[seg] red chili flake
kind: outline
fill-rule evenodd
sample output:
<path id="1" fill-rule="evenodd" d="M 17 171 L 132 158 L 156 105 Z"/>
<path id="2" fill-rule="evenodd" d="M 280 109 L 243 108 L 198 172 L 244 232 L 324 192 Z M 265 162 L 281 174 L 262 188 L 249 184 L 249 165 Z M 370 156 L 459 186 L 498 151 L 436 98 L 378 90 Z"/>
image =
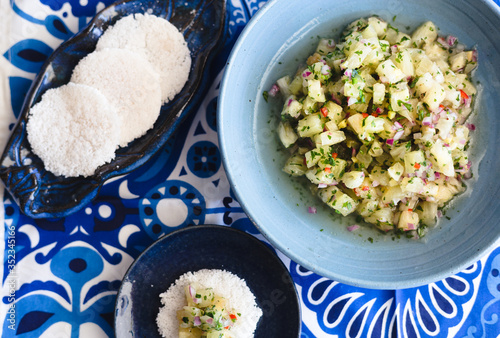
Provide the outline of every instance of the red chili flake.
<path id="1" fill-rule="evenodd" d="M 369 116 L 367 113 L 362 113 L 363 118 L 365 118 Z"/>
<path id="2" fill-rule="evenodd" d="M 328 115 L 328 109 L 325 107 L 324 107 L 320 109 L 321 113 L 324 117 L 327 117 Z"/>
<path id="3" fill-rule="evenodd" d="M 363 186 L 362 189 L 364 191 L 368 191 L 369 189 L 369 187 L 367 186 Z"/>
<path id="4" fill-rule="evenodd" d="M 378 117 L 378 115 L 375 111 L 374 113 L 373 111 L 372 116 L 377 117 Z"/>
<path id="5" fill-rule="evenodd" d="M 409 208 L 408 210 L 409 212 L 413 212 L 413 209 Z"/>
<path id="6" fill-rule="evenodd" d="M 330 173 L 331 169 L 330 167 L 325 167 L 324 171 L 327 173 Z"/>
<path id="7" fill-rule="evenodd" d="M 303 164 L 307 166 L 307 161 L 305 157 L 304 156 L 303 163 Z"/>
<path id="8" fill-rule="evenodd" d="M 464 91 L 460 89 L 460 94 L 462 99 L 468 99 L 469 97 Z"/>
<path id="9" fill-rule="evenodd" d="M 332 154 L 333 159 L 336 159 L 338 156 L 338 154 L 334 152 Z"/>
<path id="10" fill-rule="evenodd" d="M 418 163 L 415 163 L 414 166 L 415 169 L 418 169 L 422 166 Z"/>

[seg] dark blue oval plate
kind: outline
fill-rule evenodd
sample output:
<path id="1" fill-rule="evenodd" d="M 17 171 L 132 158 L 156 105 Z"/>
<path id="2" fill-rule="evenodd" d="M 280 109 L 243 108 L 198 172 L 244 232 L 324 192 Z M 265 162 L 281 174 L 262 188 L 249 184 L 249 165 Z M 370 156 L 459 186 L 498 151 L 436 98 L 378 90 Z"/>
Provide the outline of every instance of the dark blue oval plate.
<path id="1" fill-rule="evenodd" d="M 227 30 L 226 0 L 126 0 L 117 2 L 98 13 L 85 29 L 63 44 L 51 55 L 34 81 L 25 99 L 20 117 L 0 160 L 0 176 L 9 192 L 25 214 L 33 218 L 52 217 L 64 217 L 80 209 L 96 197 L 102 184 L 109 178 L 130 172 L 143 164 L 163 146 L 173 132 L 186 117 L 194 111 L 208 86 L 206 74 L 208 70 L 206 66 L 223 43 Z M 107 28 L 122 17 L 135 13 L 146 13 L 166 18 L 183 33 L 191 51 L 192 63 L 190 75 L 184 88 L 172 101 L 162 106 L 160 115 L 154 126 L 147 134 L 118 150 L 115 160 L 98 168 L 93 176 L 69 178 L 54 175 L 46 170 L 40 158 L 33 154 L 26 136 L 26 124 L 29 109 L 40 100 L 44 92 L 69 82 L 74 66 L 84 57 L 94 50 L 98 39 Z"/>
<path id="2" fill-rule="evenodd" d="M 255 296 L 257 304 L 263 312 L 255 332 L 255 338 L 284 337 L 291 338 L 299 336 L 301 324 L 299 303 L 294 284 L 284 264 L 268 246 L 256 238 L 242 231 L 224 226 L 212 225 L 190 226 L 174 232 L 158 240 L 142 253 L 131 266 L 125 276 L 117 296 L 115 311 L 115 337 L 144 337 L 151 338 L 160 337 L 156 323 L 156 317 L 161 306 L 159 295 L 164 292 L 184 273 L 204 269 L 222 269 L 230 272 L 245 280 L 248 286 Z"/>

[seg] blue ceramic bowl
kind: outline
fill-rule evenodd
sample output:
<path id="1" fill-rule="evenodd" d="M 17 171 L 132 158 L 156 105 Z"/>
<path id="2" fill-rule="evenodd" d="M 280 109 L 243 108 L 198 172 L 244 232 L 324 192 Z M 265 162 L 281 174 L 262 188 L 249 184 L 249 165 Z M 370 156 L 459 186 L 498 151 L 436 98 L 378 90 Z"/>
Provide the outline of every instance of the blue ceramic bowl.
<path id="1" fill-rule="evenodd" d="M 25 214 L 33 218 L 56 217 L 64 217 L 80 209 L 97 196 L 99 190 L 106 180 L 119 175 L 127 173 L 139 167 L 152 157 L 167 141 L 174 131 L 187 116 L 194 112 L 208 86 L 207 80 L 208 66 L 215 54 L 222 45 L 227 29 L 226 0 L 120 0 L 99 12 L 86 28 L 56 49 L 46 62 L 34 81 L 25 99 L 19 120 L 0 159 L 0 177 L 11 195 Z M 121 18 L 135 13 L 147 13 L 166 18 L 183 33 L 191 53 L 192 64 L 188 80 L 181 92 L 172 100 L 162 106 L 159 118 L 148 132 L 125 147 L 119 149 L 114 160 L 107 164 L 100 166 L 93 176 L 69 178 L 54 175 L 46 170 L 40 158 L 31 152 L 31 148 L 26 136 L 26 126 L 29 110 L 48 89 L 58 87 L 69 82 L 73 69 L 79 61 L 94 50 L 98 39 L 108 27 Z"/>
<path id="2" fill-rule="evenodd" d="M 303 266 L 319 274 L 348 284 L 371 288 L 390 289 L 410 287 L 429 283 L 457 273 L 479 259 L 500 237 L 498 193 L 500 189 L 500 158 L 497 151 L 499 138 L 498 94 L 500 90 L 500 9 L 490 0 L 402 0 L 391 2 L 384 0 L 362 0 L 340 1 L 318 0 L 308 6 L 299 0 L 272 0 L 261 9 L 243 31 L 230 56 L 223 80 L 219 99 L 218 118 L 219 138 L 224 164 L 233 188 L 244 209 L 262 233 L 281 251 Z M 469 47 L 477 46 L 479 54 L 479 66 L 474 75 L 481 92 L 476 106 L 477 114 L 474 119 L 477 128 L 473 135 L 472 155 L 474 179 L 470 181 L 467 192 L 455 200 L 437 227 L 431 229 L 423 240 L 413 240 L 393 238 L 366 227 L 354 232 L 347 232 L 346 225 L 355 223 L 353 218 L 336 217 L 298 181 L 293 181 L 281 170 L 287 156 L 279 142 L 275 132 L 281 107 L 265 101 L 262 94 L 280 77 L 294 73 L 298 64 L 314 51 L 318 36 L 338 38 L 347 24 L 361 17 L 366 17 L 375 14 L 410 33 L 426 20 L 432 20 L 440 29 L 440 35 L 452 34 Z M 308 214 L 307 206 L 318 206 L 318 214 Z"/>
<path id="3" fill-rule="evenodd" d="M 156 317 L 161 306 L 159 295 L 167 290 L 183 273 L 205 269 L 221 269 L 232 273 L 245 280 L 263 314 L 258 323 L 255 333 L 255 338 L 278 337 L 299 337 L 301 325 L 299 303 L 292 279 L 283 263 L 268 246 L 254 237 L 242 231 L 223 226 L 210 225 L 188 227 L 174 232 L 158 240 L 142 253 L 131 266 L 125 276 L 117 296 L 115 312 L 115 333 L 117 338 L 132 337 L 140 337 L 151 338 L 160 337 L 156 323 Z"/>

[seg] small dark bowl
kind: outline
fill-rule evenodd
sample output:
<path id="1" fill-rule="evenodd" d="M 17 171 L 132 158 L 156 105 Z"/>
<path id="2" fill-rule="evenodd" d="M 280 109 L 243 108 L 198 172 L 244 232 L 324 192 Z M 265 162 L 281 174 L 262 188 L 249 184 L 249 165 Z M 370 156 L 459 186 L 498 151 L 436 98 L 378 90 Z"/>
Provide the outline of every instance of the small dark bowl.
<path id="1" fill-rule="evenodd" d="M 151 338 L 160 337 L 156 322 L 156 317 L 161 306 L 159 295 L 167 290 L 183 273 L 205 269 L 222 269 L 230 272 L 245 280 L 248 286 L 255 296 L 257 304 L 263 312 L 255 332 L 255 338 L 278 337 L 286 337 L 291 338 L 299 336 L 301 324 L 299 303 L 294 284 L 284 264 L 270 248 L 256 238 L 242 231 L 223 226 L 211 225 L 187 227 L 171 233 L 155 242 L 139 256 L 126 273 L 117 296 L 115 311 L 115 337 L 144 337 Z"/>
<path id="2" fill-rule="evenodd" d="M 61 45 L 49 58 L 34 81 L 25 99 L 19 120 L 12 133 L 0 161 L 0 177 L 9 192 L 25 214 L 33 218 L 54 217 L 64 217 L 80 209 L 98 195 L 100 187 L 107 179 L 130 172 L 145 163 L 165 144 L 169 137 L 185 118 L 194 111 L 208 86 L 207 77 L 207 65 L 223 43 L 227 30 L 226 0 L 125 0 L 117 2 L 98 13 L 85 29 Z M 61 86 L 69 82 L 74 66 L 84 57 L 93 51 L 99 38 L 107 28 L 121 18 L 131 14 L 145 12 L 166 18 L 182 32 L 191 51 L 192 65 L 188 80 L 183 89 L 173 100 L 162 106 L 160 115 L 154 126 L 142 137 L 119 149 L 113 161 L 98 168 L 93 176 L 70 178 L 54 175 L 46 170 L 41 159 L 32 152 L 26 133 L 26 124 L 30 108 L 39 101 L 44 93 L 49 89 Z"/>

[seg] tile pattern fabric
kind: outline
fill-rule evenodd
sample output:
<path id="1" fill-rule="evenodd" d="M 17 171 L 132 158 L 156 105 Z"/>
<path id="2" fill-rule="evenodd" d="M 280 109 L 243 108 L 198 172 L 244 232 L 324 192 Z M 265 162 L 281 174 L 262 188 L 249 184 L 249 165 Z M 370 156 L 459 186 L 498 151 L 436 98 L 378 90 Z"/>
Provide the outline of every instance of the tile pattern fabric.
<path id="1" fill-rule="evenodd" d="M 78 212 L 62 219 L 31 219 L 23 215 L 7 193 L 3 197 L 4 230 L 0 234 L 4 262 L 0 269 L 1 280 L 0 325 L 1 337 L 112 337 L 114 304 L 121 280 L 130 265 L 148 245 L 160 237 L 177 229 L 198 224 L 216 224 L 240 229 L 266 241 L 246 216 L 230 188 L 222 163 L 217 139 L 216 116 L 217 99 L 224 64 L 237 37 L 249 20 L 266 2 L 261 0 L 228 0 L 229 36 L 223 50 L 211 66 L 211 86 L 196 112 L 189 117 L 164 146 L 146 165 L 131 173 L 107 182 L 96 199 Z M 459 274 L 425 286 L 402 290 L 369 290 L 342 284 L 320 276 L 296 264 L 281 253 L 276 252 L 290 271 L 300 297 L 303 323 L 301 337 L 496 337 L 500 330 L 500 245 L 488 255 Z M 113 0 L 13 0 L 0 2 L 1 21 L 0 26 L 0 138 L 4 143 L 20 111 L 23 99 L 34 77 L 46 59 L 57 46 L 83 28 L 93 15 Z"/>

